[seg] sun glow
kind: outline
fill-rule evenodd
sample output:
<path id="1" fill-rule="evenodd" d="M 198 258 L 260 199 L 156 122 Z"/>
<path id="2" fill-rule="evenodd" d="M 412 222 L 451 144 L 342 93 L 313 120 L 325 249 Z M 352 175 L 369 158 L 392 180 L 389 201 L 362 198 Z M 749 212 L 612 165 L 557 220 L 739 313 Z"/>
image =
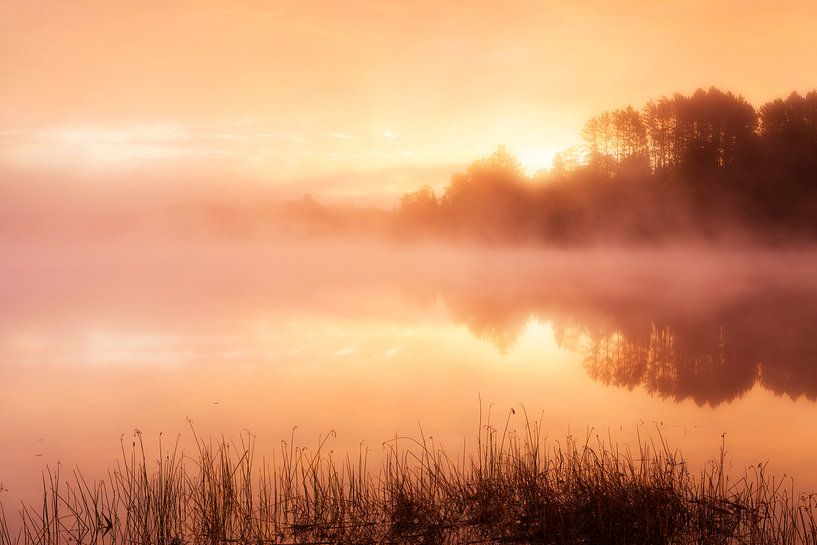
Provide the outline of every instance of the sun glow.
<path id="1" fill-rule="evenodd" d="M 518 159 L 524 169 L 526 174 L 533 175 L 540 171 L 550 169 L 554 158 L 558 150 L 530 147 L 532 148 L 522 148 L 515 152 Z"/>

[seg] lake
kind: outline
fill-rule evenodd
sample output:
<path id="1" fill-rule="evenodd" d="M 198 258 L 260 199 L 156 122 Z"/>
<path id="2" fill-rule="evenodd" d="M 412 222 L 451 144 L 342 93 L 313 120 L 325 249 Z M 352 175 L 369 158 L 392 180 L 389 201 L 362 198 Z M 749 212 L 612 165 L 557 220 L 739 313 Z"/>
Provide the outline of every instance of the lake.
<path id="1" fill-rule="evenodd" d="M 339 452 L 367 449 L 376 461 L 383 442 L 397 435 L 427 435 L 456 451 L 475 440 L 481 420 L 497 426 L 522 426 L 525 412 L 554 440 L 598 435 L 626 445 L 660 435 L 696 466 L 715 456 L 724 441 L 736 480 L 748 466 L 768 462 L 771 474 L 795 476 L 796 488 L 817 489 L 815 422 L 817 418 L 817 251 L 695 247 L 558 250 L 318 242 L 181 242 L 176 239 L 99 240 L 92 243 L 5 240 L 0 268 L 0 499 L 9 505 L 39 498 L 44 466 L 79 467 L 90 477 L 104 476 L 138 428 L 148 445 L 190 441 L 190 422 L 198 434 L 237 439 L 245 429 L 256 435 L 260 454 L 276 452 L 284 439 L 315 446 L 330 430 L 337 433 L 327 447 Z"/>

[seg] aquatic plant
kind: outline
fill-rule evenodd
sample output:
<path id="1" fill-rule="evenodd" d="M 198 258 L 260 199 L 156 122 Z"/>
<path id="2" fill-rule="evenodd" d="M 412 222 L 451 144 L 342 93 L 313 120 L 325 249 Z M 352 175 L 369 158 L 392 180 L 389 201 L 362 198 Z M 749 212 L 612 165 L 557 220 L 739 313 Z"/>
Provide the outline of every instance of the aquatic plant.
<path id="1" fill-rule="evenodd" d="M 21 507 L 19 518 L 10 521 L 0 505 L 0 545 L 77 543 L 90 544 L 393 544 L 740 544 L 817 544 L 816 496 L 796 494 L 768 474 L 763 464 L 749 468 L 739 480 L 731 482 L 725 472 L 725 449 L 700 472 L 692 472 L 679 451 L 670 448 L 658 431 L 631 451 L 591 432 L 581 439 L 569 436 L 563 441 L 549 441 L 526 415 L 522 430 L 481 424 L 475 450 L 452 457 L 421 432 L 416 438 L 397 437 L 385 443 L 383 461 L 375 471 L 369 469 L 366 451 L 338 462 L 326 447 L 327 435 L 314 450 L 285 441 L 271 459 L 257 460 L 254 435 L 244 433 L 238 443 L 200 437 L 192 432 L 197 448 L 192 454 L 182 454 L 177 442 L 169 452 L 160 445 L 158 460 L 147 456 L 141 433 L 136 432 L 128 446 L 123 442 L 121 459 L 102 481 L 89 483 L 77 469 L 66 479 L 58 467 L 44 471 L 42 504 Z"/>

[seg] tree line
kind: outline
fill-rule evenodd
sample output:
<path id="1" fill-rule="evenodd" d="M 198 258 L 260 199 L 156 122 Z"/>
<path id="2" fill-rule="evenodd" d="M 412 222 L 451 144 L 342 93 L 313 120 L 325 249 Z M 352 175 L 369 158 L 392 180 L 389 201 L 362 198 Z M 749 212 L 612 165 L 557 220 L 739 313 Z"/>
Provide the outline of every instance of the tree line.
<path id="1" fill-rule="evenodd" d="M 767 102 L 757 109 L 741 96 L 714 88 L 685 95 L 679 93 L 650 101 L 639 110 L 629 106 L 590 117 L 582 132 L 583 146 L 556 155 L 551 170 L 528 176 L 516 158 L 502 146 L 491 156 L 474 162 L 463 172 L 455 174 L 439 197 L 428 185 L 403 196 L 395 215 L 395 227 L 400 236 L 434 235 L 472 237 L 491 241 L 536 240 L 564 243 L 610 240 L 657 241 L 682 237 L 716 238 L 738 233 L 774 240 L 783 238 L 810 239 L 817 235 L 817 90 Z"/>

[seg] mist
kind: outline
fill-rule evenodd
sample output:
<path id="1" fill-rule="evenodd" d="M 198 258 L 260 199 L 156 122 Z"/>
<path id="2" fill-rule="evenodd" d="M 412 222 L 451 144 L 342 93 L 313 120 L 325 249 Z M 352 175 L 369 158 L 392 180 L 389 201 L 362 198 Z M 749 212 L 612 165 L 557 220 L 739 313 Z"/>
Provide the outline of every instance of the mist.
<path id="1" fill-rule="evenodd" d="M 737 397 L 762 379 L 778 393 L 816 397 L 817 384 L 802 380 L 817 350 L 808 329 L 817 315 L 817 293 L 812 282 L 817 272 L 817 248 L 777 248 L 683 243 L 658 247 L 599 246 L 574 248 L 530 246 L 489 247 L 438 241 L 404 243 L 382 237 L 297 235 L 269 237 L 226 236 L 222 233 L 145 232 L 101 237 L 4 237 L 1 250 L 7 258 L 0 269 L 2 356 L 5 366 L 53 360 L 54 355 L 81 345 L 97 331 L 124 335 L 202 338 L 237 334 L 233 348 L 239 350 L 248 324 L 258 320 L 285 323 L 312 317 L 330 321 L 378 321 L 407 326 L 430 319 L 458 325 L 502 355 L 510 353 L 532 320 L 551 325 L 559 345 L 585 354 L 588 373 L 601 381 L 624 387 L 646 386 L 659 395 L 715 404 Z M 661 366 L 691 365 L 701 385 L 651 384 L 659 341 L 671 344 Z M 706 360 L 720 368 L 719 379 L 705 374 Z M 789 378 L 776 384 L 772 376 L 783 369 Z M 618 366 L 630 369 L 623 375 L 612 370 Z M 81 352 L 67 359 L 81 362 Z M 789 339 L 783 348 L 777 339 Z"/>
<path id="2" fill-rule="evenodd" d="M 546 543 L 814 543 L 817 533 L 815 412 L 817 393 L 817 96 L 812 68 L 817 57 L 816 2 L 573 2 L 321 1 L 67 2 L 0 1 L 0 464 L 0 545 L 96 542 Z"/>

